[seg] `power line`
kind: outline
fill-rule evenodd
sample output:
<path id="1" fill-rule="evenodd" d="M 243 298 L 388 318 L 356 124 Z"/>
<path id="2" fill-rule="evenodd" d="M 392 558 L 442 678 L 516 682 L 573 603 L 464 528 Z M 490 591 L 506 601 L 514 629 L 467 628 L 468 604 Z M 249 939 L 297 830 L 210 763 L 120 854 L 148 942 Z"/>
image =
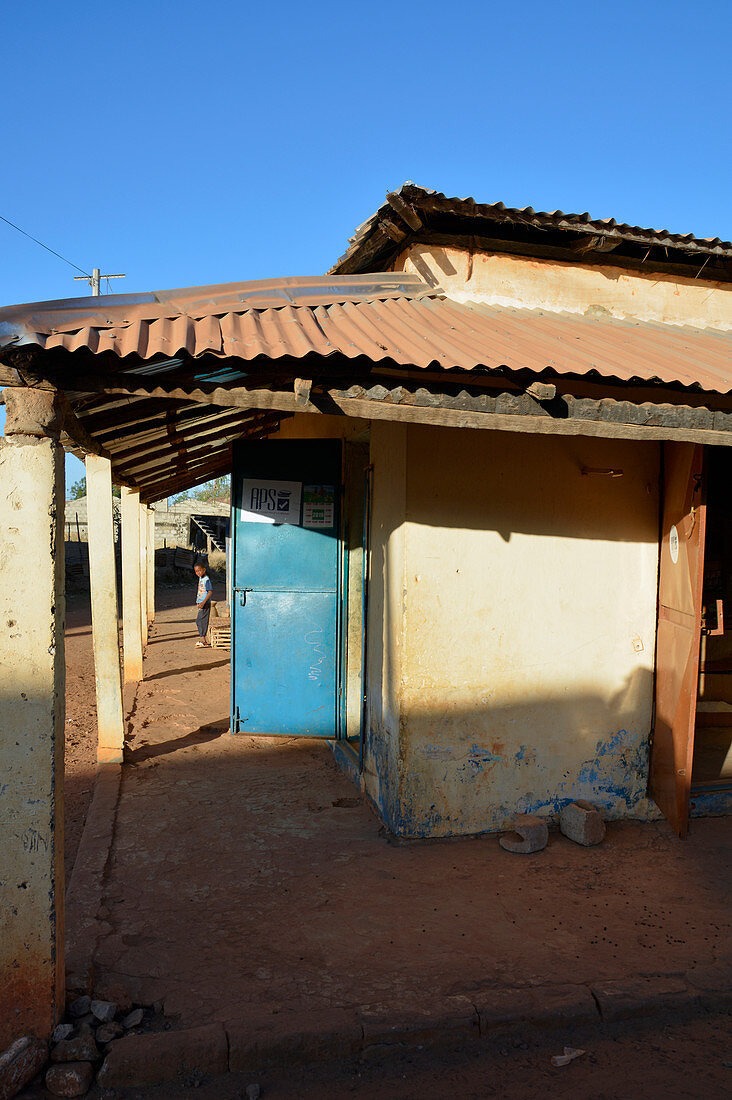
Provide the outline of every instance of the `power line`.
<path id="1" fill-rule="evenodd" d="M 27 232 L 5 217 L 0 214 L 0 219 L 15 229 L 70 266 L 83 274 L 86 278 L 91 279 L 89 273 L 63 256 Z"/>

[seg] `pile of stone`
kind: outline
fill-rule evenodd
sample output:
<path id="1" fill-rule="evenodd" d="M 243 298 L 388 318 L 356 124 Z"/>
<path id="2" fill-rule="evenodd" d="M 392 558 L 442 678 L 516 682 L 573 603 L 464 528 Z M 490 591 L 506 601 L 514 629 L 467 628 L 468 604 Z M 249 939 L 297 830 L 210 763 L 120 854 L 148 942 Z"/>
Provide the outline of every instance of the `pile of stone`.
<path id="1" fill-rule="evenodd" d="M 45 1086 L 54 1096 L 77 1097 L 84 1096 L 91 1086 L 100 1064 L 117 1039 L 140 1028 L 144 1020 L 146 1010 L 142 1007 L 133 1007 L 129 1001 L 118 1003 L 84 995 L 71 1002 L 64 1021 L 57 1025 L 51 1038 L 50 1051 L 50 1065 L 45 1074 Z"/>

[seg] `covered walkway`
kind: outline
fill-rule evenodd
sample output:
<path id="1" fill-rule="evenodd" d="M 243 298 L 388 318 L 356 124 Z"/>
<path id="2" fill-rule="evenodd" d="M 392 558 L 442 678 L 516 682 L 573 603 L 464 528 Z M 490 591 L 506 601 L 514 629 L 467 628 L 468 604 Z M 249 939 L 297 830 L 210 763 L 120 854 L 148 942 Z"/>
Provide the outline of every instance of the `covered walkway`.
<path id="1" fill-rule="evenodd" d="M 228 733 L 228 651 L 192 649 L 190 607 L 158 608 L 128 734 L 112 854 L 101 903 L 104 930 L 95 958 L 98 980 L 124 984 L 135 1002 L 162 1002 L 172 1026 L 185 1028 L 212 1021 L 267 1027 L 274 1017 L 328 1021 L 332 1010 L 376 1003 L 397 1006 L 417 997 L 475 993 L 507 986 L 589 983 L 641 974 L 680 974 L 693 967 L 725 962 L 729 930 L 730 852 L 724 819 L 699 820 L 687 844 L 679 845 L 668 824 L 614 823 L 602 847 L 584 850 L 555 833 L 543 854 L 521 858 L 502 851 L 494 837 L 406 843 L 390 841 L 378 820 L 334 764 L 327 743 L 307 739 L 231 737 Z"/>

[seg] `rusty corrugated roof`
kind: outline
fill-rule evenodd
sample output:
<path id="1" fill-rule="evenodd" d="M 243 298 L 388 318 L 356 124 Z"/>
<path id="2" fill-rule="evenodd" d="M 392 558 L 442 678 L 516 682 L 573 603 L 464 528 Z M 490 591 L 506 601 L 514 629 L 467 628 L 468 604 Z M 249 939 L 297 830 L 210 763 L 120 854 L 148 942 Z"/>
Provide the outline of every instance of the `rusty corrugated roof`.
<path id="1" fill-rule="evenodd" d="M 518 208 L 508 207 L 502 203 L 481 203 L 470 197 L 453 197 L 407 182 L 395 192 L 389 193 L 386 202 L 356 230 L 346 251 L 330 269 L 333 274 L 369 270 L 376 255 L 379 266 L 386 266 L 385 253 L 397 253 L 403 248 L 410 232 L 427 233 L 438 223 L 445 232 L 460 219 L 473 223 L 469 233 L 491 236 L 490 226 L 511 225 L 545 234 L 549 231 L 565 231 L 568 242 L 579 237 L 596 240 L 595 250 L 608 253 L 607 262 L 614 263 L 618 259 L 613 250 L 623 244 L 640 246 L 645 251 L 656 246 L 694 263 L 697 258 L 699 267 L 713 261 L 729 266 L 732 262 L 732 243 L 718 238 L 699 238 L 692 234 L 678 234 L 665 229 L 650 229 L 617 222 L 614 218 L 596 220 L 587 213 L 566 213 L 560 210 L 536 211 L 531 207 Z M 466 232 L 455 229 L 456 239 Z M 651 265 L 659 261 L 657 252 L 651 261 Z"/>
<path id="2" fill-rule="evenodd" d="M 138 295 L 80 299 L 0 309 L 0 346 L 19 347 L 34 343 L 48 350 L 110 352 L 130 361 L 128 369 L 157 357 L 212 355 L 241 360 L 343 356 L 380 362 L 387 360 L 406 367 L 570 374 L 677 384 L 720 393 L 732 392 L 732 334 L 709 330 L 454 302 L 413 275 L 389 273 L 358 277 L 328 277 L 195 288 Z M 157 374 L 156 364 L 151 362 L 145 373 Z"/>

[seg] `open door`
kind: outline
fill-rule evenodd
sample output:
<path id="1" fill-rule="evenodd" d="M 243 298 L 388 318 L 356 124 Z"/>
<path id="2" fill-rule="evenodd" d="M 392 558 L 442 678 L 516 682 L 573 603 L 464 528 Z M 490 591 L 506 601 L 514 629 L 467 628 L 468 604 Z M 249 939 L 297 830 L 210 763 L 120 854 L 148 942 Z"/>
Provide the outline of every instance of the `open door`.
<path id="1" fill-rule="evenodd" d="M 700 651 L 706 513 L 704 483 L 704 448 L 700 445 L 667 442 L 664 447 L 663 518 L 659 573 L 659 589 L 656 667 L 655 723 L 650 766 L 649 793 L 679 835 L 687 835 Z"/>

